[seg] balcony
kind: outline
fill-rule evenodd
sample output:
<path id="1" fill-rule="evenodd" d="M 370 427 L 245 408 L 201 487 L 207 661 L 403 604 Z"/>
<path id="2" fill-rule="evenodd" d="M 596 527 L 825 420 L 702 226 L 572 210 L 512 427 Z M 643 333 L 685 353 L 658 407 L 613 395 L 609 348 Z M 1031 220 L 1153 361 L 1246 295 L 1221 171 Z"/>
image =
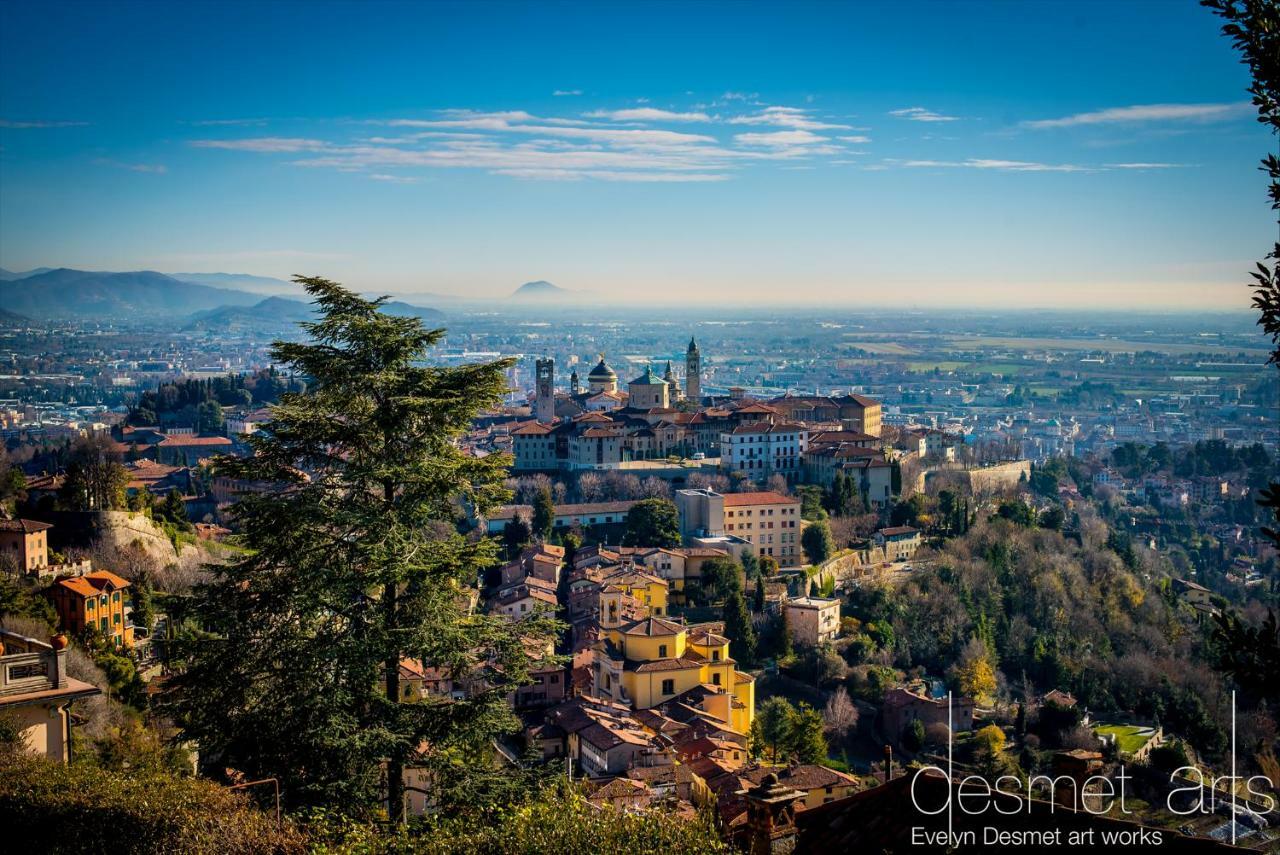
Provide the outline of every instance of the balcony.
<path id="1" fill-rule="evenodd" d="M 55 650 L 52 645 L 11 632 L 0 630 L 0 641 L 4 646 L 4 655 L 0 656 L 0 700 L 11 696 L 50 691 L 68 688 L 68 683 L 65 671 L 66 650 Z"/>

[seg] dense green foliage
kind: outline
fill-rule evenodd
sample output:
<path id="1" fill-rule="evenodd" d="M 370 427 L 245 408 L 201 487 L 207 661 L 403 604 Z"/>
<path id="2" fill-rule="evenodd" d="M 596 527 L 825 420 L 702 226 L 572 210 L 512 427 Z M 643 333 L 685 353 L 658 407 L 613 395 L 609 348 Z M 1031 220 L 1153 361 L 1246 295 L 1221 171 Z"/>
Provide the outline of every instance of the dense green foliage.
<path id="1" fill-rule="evenodd" d="M 865 500 L 858 482 L 853 476 L 847 476 L 842 472 L 837 472 L 825 494 L 823 502 L 823 506 L 830 515 L 840 517 L 854 516 L 864 512 L 866 505 Z"/>
<path id="2" fill-rule="evenodd" d="M 83 764 L 65 766 L 0 746 L 0 822 L 7 843 L 21 842 L 23 851 L 56 853 L 184 853 L 216 855 L 307 852 L 316 855 L 443 855 L 464 852 L 498 855 L 539 855 L 546 852 L 585 855 L 601 852 L 622 852 L 646 855 L 676 852 L 727 853 L 711 817 L 703 814 L 692 821 L 659 808 L 643 815 L 590 805 L 582 791 L 562 779 L 527 790 L 519 801 L 497 807 L 480 822 L 474 815 L 439 814 L 418 820 L 406 830 L 394 833 L 342 813 L 319 809 L 275 823 L 270 785 L 238 794 L 207 781 L 177 776 L 158 767 L 134 767 L 124 771 Z"/>
<path id="3" fill-rule="evenodd" d="M 622 546 L 636 546 L 670 548 L 678 547 L 681 543 L 678 512 L 674 503 L 667 499 L 652 498 L 639 501 L 629 510 L 625 519 L 625 527 Z"/>
<path id="4" fill-rule="evenodd" d="M 750 667 L 755 663 L 757 639 L 741 589 L 736 587 L 725 600 L 722 613 L 725 627 L 725 635 L 731 641 L 730 651 L 734 658 L 744 667 Z"/>
<path id="5" fill-rule="evenodd" d="M 306 851 L 303 839 L 290 824 L 277 829 L 274 818 L 252 807 L 246 798 L 206 781 L 176 777 L 162 769 L 134 768 L 123 774 L 83 763 L 67 766 L 0 746 L 0 828 L 4 829 L 5 846 L 22 841 L 20 851 L 56 853 L 196 853 L 300 853 Z"/>
<path id="6" fill-rule="evenodd" d="M 532 519 L 532 532 L 539 538 L 544 540 L 550 537 L 554 528 L 555 506 L 549 486 L 544 486 L 539 489 L 534 501 Z"/>
<path id="7" fill-rule="evenodd" d="M 744 573 L 742 566 L 728 556 L 716 556 L 705 561 L 701 567 L 699 584 L 695 591 L 691 591 L 697 604 L 707 605 L 723 601 L 735 591 L 740 590 Z"/>
<path id="8" fill-rule="evenodd" d="M 752 754 L 769 762 L 823 763 L 826 759 L 828 750 L 822 713 L 803 702 L 794 706 L 784 697 L 774 695 L 759 705 L 750 735 Z"/>
<path id="9" fill-rule="evenodd" d="M 129 413 L 128 420 L 130 424 L 142 426 L 155 425 L 161 421 L 179 421 L 204 428 L 211 427 L 214 420 L 221 426 L 221 406 L 268 404 L 278 401 L 285 392 L 302 392 L 305 386 L 301 381 L 284 377 L 274 368 L 267 368 L 248 376 L 234 375 L 204 379 L 188 379 L 161 383 L 156 390 L 144 392 Z M 218 410 L 217 417 L 213 416 L 212 409 Z"/>
<path id="10" fill-rule="evenodd" d="M 668 853 L 724 853 L 729 851 L 708 813 L 691 820 L 657 807 L 645 813 L 624 812 L 608 806 L 600 807 L 590 804 L 582 792 L 562 779 L 522 803 L 502 811 L 489 822 L 476 822 L 463 818 L 438 817 L 404 839 L 408 846 L 387 846 L 385 851 L 432 855 L 451 855 L 464 852 L 482 855 L 539 855 L 556 852 L 565 855 L 595 855 L 599 853 L 635 853 L 639 855 L 664 855 Z"/>
<path id="11" fill-rule="evenodd" d="M 917 573 L 900 589 L 868 585 L 853 592 L 847 609 L 881 650 L 889 651 L 897 667 L 950 675 L 957 688 L 994 688 L 1000 684 L 1069 690 L 1095 713 L 1118 711 L 1161 721 L 1210 755 L 1223 748 L 1225 715 L 1219 679 L 1205 663 L 1205 639 L 1192 610 L 1147 585 L 1105 542 L 1068 540 L 1056 531 L 1022 526 L 1000 519 L 973 528 L 968 535 L 949 541 L 941 550 L 935 565 Z M 984 667 L 991 666 L 996 685 L 989 683 Z"/>
<path id="12" fill-rule="evenodd" d="M 220 472 L 239 478 L 289 485 L 275 493 L 245 497 L 234 509 L 247 554 L 235 563 L 213 568 L 214 581 L 200 591 L 195 607 L 209 631 L 177 647 L 189 666 L 174 678 L 174 715 L 205 758 L 253 777 L 279 777 L 288 805 L 323 805 L 357 813 L 377 811 L 387 788 L 391 805 L 403 805 L 401 770 L 411 761 L 456 778 L 482 768 L 493 737 L 518 725 L 507 706 L 506 694 L 529 679 L 521 637 L 553 630 L 537 619 L 517 628 L 502 618 L 470 613 L 464 591 L 495 558 L 494 543 L 457 534 L 458 500 L 485 511 L 504 500 L 504 458 L 466 456 L 453 443 L 481 408 L 497 404 L 505 387 L 504 362 L 449 368 L 420 367 L 424 354 L 444 333 L 425 329 L 417 318 L 388 316 L 380 307 L 325 279 L 299 279 L 315 300 L 321 320 L 304 325 L 312 342 L 275 344 L 272 357 L 308 378 L 306 392 L 284 394 L 268 429 L 250 436 L 254 456 L 219 460 Z M 402 700 L 398 666 L 405 656 L 446 668 L 456 681 L 476 679 L 466 700 Z"/>
<path id="13" fill-rule="evenodd" d="M 802 547 L 807 560 L 811 565 L 817 565 L 827 560 L 835 550 L 832 534 L 829 524 L 824 520 L 809 523 L 804 529 L 801 539 Z"/>

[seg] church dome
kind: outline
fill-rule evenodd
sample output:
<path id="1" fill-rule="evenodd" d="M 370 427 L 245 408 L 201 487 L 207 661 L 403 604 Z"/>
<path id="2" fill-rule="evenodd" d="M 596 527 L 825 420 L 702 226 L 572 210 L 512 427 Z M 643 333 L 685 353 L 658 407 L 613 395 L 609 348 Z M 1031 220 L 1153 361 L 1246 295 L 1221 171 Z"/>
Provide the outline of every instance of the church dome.
<path id="1" fill-rule="evenodd" d="M 591 371 L 588 376 L 588 381 L 616 381 L 617 375 L 607 364 L 602 356 L 600 360 L 597 364 Z"/>
<path id="2" fill-rule="evenodd" d="M 660 380 L 653 374 L 651 365 L 647 365 L 644 372 L 641 376 L 630 382 L 630 385 L 637 385 L 654 386 L 664 384 L 666 380 Z"/>

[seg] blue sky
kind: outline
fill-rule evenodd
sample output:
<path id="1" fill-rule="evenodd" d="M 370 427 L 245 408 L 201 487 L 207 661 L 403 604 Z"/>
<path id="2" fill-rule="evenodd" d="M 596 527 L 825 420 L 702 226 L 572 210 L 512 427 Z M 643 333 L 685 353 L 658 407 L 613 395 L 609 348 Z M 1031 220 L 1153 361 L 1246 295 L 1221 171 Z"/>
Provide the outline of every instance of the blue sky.
<path id="1" fill-rule="evenodd" d="M 1247 105 L 1247 76 L 1211 14 L 1190 1 L 1146 3 L 523 3 L 3 3 L 0 13 L 0 266 L 323 274 L 369 290 L 499 296 L 536 277 L 570 288 L 649 300 L 930 305 L 1248 307 L 1246 272 L 1276 235 L 1256 161 L 1275 144 Z"/>

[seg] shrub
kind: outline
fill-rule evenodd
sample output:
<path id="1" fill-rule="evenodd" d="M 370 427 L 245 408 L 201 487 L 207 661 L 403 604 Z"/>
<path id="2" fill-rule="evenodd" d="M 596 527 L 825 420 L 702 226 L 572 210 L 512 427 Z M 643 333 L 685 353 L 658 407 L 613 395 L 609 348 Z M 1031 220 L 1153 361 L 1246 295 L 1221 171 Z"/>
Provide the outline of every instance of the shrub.
<path id="1" fill-rule="evenodd" d="M 68 766 L 0 746 L 0 824 L 8 841 L 25 840 L 26 851 L 56 853 L 130 852 L 135 853 L 300 853 L 305 851 L 304 839 L 290 823 L 277 829 L 274 818 L 250 806 L 247 797 L 205 781 L 180 778 L 160 770 L 136 769 L 124 775 L 81 763 Z"/>

